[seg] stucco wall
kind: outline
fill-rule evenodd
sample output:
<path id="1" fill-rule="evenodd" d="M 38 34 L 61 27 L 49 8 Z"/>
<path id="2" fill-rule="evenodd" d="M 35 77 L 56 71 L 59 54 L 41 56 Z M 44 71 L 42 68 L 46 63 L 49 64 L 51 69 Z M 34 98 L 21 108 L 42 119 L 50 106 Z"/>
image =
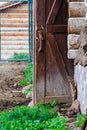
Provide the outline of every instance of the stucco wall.
<path id="1" fill-rule="evenodd" d="M 80 102 L 80 104 L 81 112 L 86 114 L 87 104 L 87 67 L 84 67 L 78 64 L 78 65 L 75 66 L 75 73 L 74 78 L 77 88 L 78 92 L 77 95 L 78 99 Z"/>

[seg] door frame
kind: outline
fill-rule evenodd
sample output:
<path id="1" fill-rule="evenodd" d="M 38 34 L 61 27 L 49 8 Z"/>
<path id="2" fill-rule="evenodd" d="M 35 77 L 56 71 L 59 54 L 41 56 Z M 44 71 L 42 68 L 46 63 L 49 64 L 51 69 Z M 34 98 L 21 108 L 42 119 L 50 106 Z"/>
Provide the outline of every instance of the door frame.
<path id="1" fill-rule="evenodd" d="M 38 35 L 38 31 L 42 30 L 41 29 L 41 25 L 40 27 L 41 24 L 44 28 L 45 29 L 45 9 L 42 8 L 45 8 L 44 3 L 45 5 L 45 0 L 34 0 L 33 3 L 34 14 L 33 12 L 34 16 L 33 14 L 34 18 L 34 79 L 33 95 L 33 100 L 34 104 L 39 103 L 39 101 L 43 103 L 44 102 L 46 101 L 44 100 L 45 94 L 45 50 L 44 48 L 44 52 L 39 52 L 35 50 L 37 49 L 35 49 L 37 45 L 39 37 Z M 37 74 L 37 71 L 39 71 L 39 67 L 43 68 L 42 69 L 40 76 L 41 75 L 42 75 L 40 81 L 39 85 L 36 79 L 36 76 L 37 78 L 39 74 Z M 41 61 L 43 61 L 41 65 L 42 66 L 37 66 L 37 55 L 38 55 L 38 59 L 44 59 Z M 39 10 L 41 15 L 42 13 L 42 19 L 41 16 L 37 15 L 36 12 L 39 12 Z M 38 5 L 36 5 L 38 4 L 36 3 L 44 5 L 42 7 Z M 39 99 L 38 97 L 37 90 L 40 95 L 39 96 Z M 41 7 L 39 8 L 37 8 L 37 6 Z M 37 26 L 35 26 L 36 22 L 37 24 Z M 37 53 L 40 53 L 39 56 Z M 44 41 L 43 41 L 44 43 L 46 42 Z M 39 50 L 39 45 L 38 48 Z M 45 32 L 45 30 L 43 31 Z M 36 41 L 35 39 L 36 37 Z M 38 89 L 37 87 L 38 85 Z M 43 91 L 40 91 L 41 90 Z M 40 100 L 41 99 L 43 100 Z"/>
<path id="2" fill-rule="evenodd" d="M 34 40 L 34 81 L 33 94 L 33 100 L 34 104 L 41 102 L 39 103 L 45 103 L 47 99 L 47 102 L 52 100 L 56 100 L 56 98 L 54 95 L 52 98 L 48 97 L 45 98 L 45 95 L 46 91 L 45 93 L 46 81 L 46 69 L 45 62 L 46 64 L 45 57 L 45 45 L 44 46 L 44 52 L 42 52 L 39 54 L 37 54 L 36 46 L 38 46 L 39 48 L 38 38 L 39 40 L 38 31 L 42 29 L 41 28 L 40 23 L 44 28 L 43 32 L 45 33 L 46 32 L 45 27 L 46 26 L 45 19 L 45 0 L 41 1 L 42 0 L 34 0 L 33 3 L 34 15 L 33 15 L 34 17 L 34 39 L 36 38 L 36 40 Z M 39 73 L 39 69 L 40 67 L 42 68 L 42 72 L 40 73 L 41 77 L 40 82 L 39 80 L 39 84 L 38 84 L 36 76 L 37 78 L 39 74 L 38 75 L 37 72 Z M 42 66 L 37 66 L 37 58 L 42 59 L 42 61 L 41 65 Z M 63 102 L 64 98 L 62 97 L 60 95 L 60 102 Z M 66 98 L 66 102 L 68 102 L 68 100 L 70 97 L 68 96 L 66 97 L 65 98 Z M 40 4 L 44 6 L 41 7 L 42 6 L 40 6 L 36 4 Z M 37 14 L 36 13 L 36 12 L 40 12 L 40 14 L 39 15 Z M 39 6 L 40 8 L 36 8 Z M 67 22 L 67 26 L 68 28 L 68 24 Z M 44 39 L 44 45 L 45 43 L 45 41 Z M 43 7 L 42 11 L 41 9 Z M 41 14 L 42 12 L 42 15 L 40 15 Z M 37 23 L 37 26 L 35 26 L 36 25 Z M 39 92 L 39 97 L 38 95 Z M 71 100 L 72 102 L 72 97 Z M 39 60 L 38 62 L 40 62 Z M 67 34 L 68 36 L 68 33 Z"/>

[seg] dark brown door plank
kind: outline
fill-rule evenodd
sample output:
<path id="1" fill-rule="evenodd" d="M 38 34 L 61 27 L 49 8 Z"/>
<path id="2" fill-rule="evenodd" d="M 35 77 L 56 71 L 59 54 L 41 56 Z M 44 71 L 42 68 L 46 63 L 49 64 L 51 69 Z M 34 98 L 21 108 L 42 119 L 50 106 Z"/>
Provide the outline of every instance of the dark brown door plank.
<path id="1" fill-rule="evenodd" d="M 66 103 L 71 103 L 72 101 L 72 97 L 68 95 L 63 95 L 61 96 L 46 96 L 45 99 L 45 103 L 47 103 L 55 100 L 59 103 L 57 104 Z"/>
<path id="2" fill-rule="evenodd" d="M 67 33 L 67 26 L 65 25 L 47 25 L 47 33 Z"/>
<path id="3" fill-rule="evenodd" d="M 34 1 L 35 9 L 35 40 L 34 49 L 35 47 L 34 54 L 34 66 L 35 64 L 34 71 L 34 103 L 43 102 L 47 102 L 52 100 L 56 100 L 60 103 L 66 103 L 71 102 L 72 98 L 70 89 L 69 85 L 68 76 L 69 75 L 73 77 L 73 73 L 72 64 L 74 62 L 70 62 L 67 57 L 67 25 L 68 13 L 68 9 L 67 0 L 36 0 Z M 41 48 L 40 47 L 42 48 L 41 51 L 37 51 Z M 42 36 L 43 34 L 43 38 Z"/>
<path id="4" fill-rule="evenodd" d="M 54 35 L 50 34 L 48 34 L 47 37 L 46 53 L 46 96 L 56 96 L 60 95 L 58 96 L 64 95 L 62 96 L 66 95 L 70 95 L 70 91 L 69 84 L 67 77 L 67 74 L 64 62 L 61 54 L 59 50 L 57 41 L 55 39 Z"/>
<path id="5" fill-rule="evenodd" d="M 34 15 L 35 21 L 35 30 L 34 28 L 35 32 L 35 40 L 34 49 L 35 47 L 34 54 L 34 103 L 43 102 L 44 102 L 44 97 L 45 95 L 44 96 L 45 92 L 44 94 L 45 89 L 44 91 L 45 87 L 45 50 L 40 53 L 39 53 L 38 49 L 39 51 L 40 45 L 39 32 L 42 28 L 43 26 L 45 32 L 45 0 L 36 0 L 34 1 L 35 11 L 35 17 Z M 45 39 L 43 42 L 44 45 L 43 45 L 45 48 Z"/>
<path id="6" fill-rule="evenodd" d="M 60 7 L 60 6 L 62 2 L 62 0 L 54 0 L 53 4 L 50 11 L 47 19 L 46 24 L 53 24 L 58 14 Z"/>

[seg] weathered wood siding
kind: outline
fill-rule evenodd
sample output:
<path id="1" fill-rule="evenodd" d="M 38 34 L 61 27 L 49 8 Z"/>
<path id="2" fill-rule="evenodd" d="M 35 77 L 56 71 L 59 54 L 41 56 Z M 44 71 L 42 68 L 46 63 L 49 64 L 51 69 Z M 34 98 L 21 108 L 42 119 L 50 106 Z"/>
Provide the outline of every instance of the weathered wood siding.
<path id="1" fill-rule="evenodd" d="M 69 12 L 68 27 L 68 58 L 70 59 L 74 59 L 76 57 L 78 50 L 78 45 L 77 41 L 82 27 L 85 25 L 86 19 L 86 9 L 85 0 L 68 0 L 69 8 Z"/>
<path id="2" fill-rule="evenodd" d="M 2 58 L 6 59 L 12 56 L 14 52 L 21 53 L 28 53 L 28 5 L 27 3 L 23 3 L 5 10 L 4 9 L 1 13 L 1 58 L 4 59 Z"/>

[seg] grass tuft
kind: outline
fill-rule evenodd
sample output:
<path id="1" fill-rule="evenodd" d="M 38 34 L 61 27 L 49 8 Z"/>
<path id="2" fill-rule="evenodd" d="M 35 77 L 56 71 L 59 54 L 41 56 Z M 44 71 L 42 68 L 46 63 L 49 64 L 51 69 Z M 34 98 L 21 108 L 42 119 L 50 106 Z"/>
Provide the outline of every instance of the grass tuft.
<path id="1" fill-rule="evenodd" d="M 86 116 L 85 114 L 78 114 L 77 117 L 76 124 L 75 122 L 76 127 L 82 127 L 83 124 Z"/>
<path id="2" fill-rule="evenodd" d="M 0 130 L 68 130 L 66 126 L 67 119 L 61 116 L 59 116 L 57 115 L 57 111 L 56 111 L 51 108 L 52 102 L 50 105 L 50 103 L 46 105 L 42 104 L 36 105 L 33 107 L 32 108 L 24 106 L 20 107 L 16 107 L 12 110 L 9 111 L 5 111 L 0 114 Z"/>
<path id="3" fill-rule="evenodd" d="M 26 86 L 30 83 L 31 85 L 33 82 L 33 64 L 31 63 L 29 63 L 26 69 L 23 70 L 23 78 L 21 79 L 19 84 L 21 85 L 19 86 L 23 86 L 21 87 Z"/>
<path id="4" fill-rule="evenodd" d="M 19 61 L 24 62 L 22 61 L 27 62 L 29 61 L 29 54 L 25 53 L 14 53 L 12 57 L 7 60 L 10 62 L 21 62 Z"/>

